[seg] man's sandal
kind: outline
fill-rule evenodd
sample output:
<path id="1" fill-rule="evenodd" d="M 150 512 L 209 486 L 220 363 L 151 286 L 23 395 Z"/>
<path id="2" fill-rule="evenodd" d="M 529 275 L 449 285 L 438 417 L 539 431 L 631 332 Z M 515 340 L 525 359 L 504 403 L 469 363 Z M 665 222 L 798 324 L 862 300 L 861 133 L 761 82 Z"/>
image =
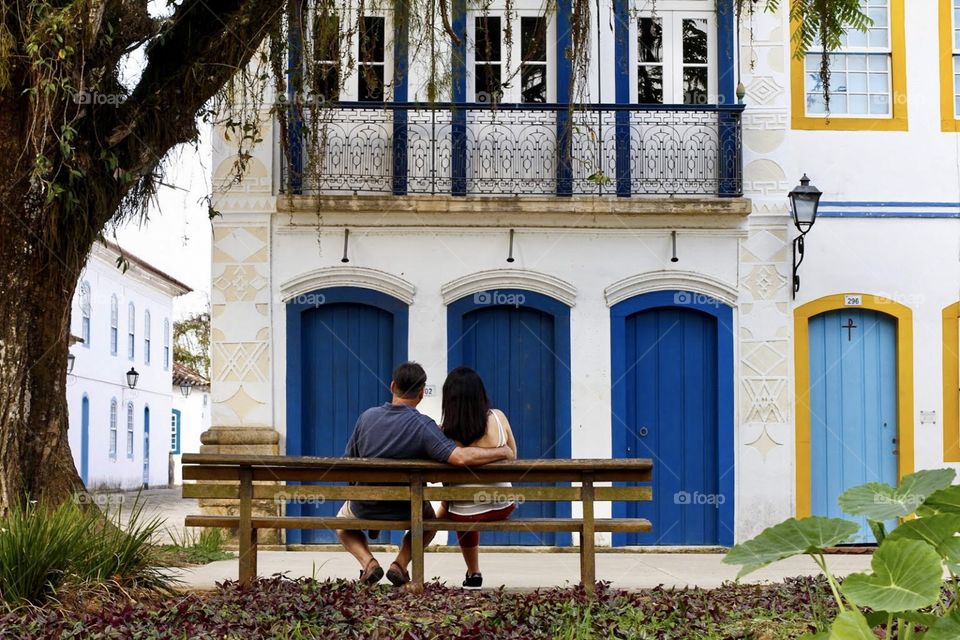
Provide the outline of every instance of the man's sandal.
<path id="1" fill-rule="evenodd" d="M 364 585 L 368 586 L 372 586 L 378 583 L 384 575 L 384 571 L 374 557 L 367 564 L 364 570 L 360 572 L 359 582 Z"/>
<path id="2" fill-rule="evenodd" d="M 410 577 L 408 572 L 396 562 L 392 562 L 388 571 L 387 571 L 386 576 L 391 583 L 396 587 L 401 587 L 410 582 Z"/>

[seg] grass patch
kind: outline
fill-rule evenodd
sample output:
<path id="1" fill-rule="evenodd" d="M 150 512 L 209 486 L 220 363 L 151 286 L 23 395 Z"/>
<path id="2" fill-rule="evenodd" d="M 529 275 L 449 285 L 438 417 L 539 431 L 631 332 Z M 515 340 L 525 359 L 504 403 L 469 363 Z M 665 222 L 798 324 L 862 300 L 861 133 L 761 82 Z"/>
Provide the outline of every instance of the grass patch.
<path id="1" fill-rule="evenodd" d="M 636 592 L 617 591 L 601 585 L 595 597 L 589 597 L 580 589 L 549 589 L 526 593 L 499 591 L 470 592 L 433 583 L 421 595 L 396 591 L 387 585 L 365 590 L 348 581 L 292 580 L 278 576 L 260 580 L 246 590 L 234 582 L 222 583 L 215 591 L 135 601 L 116 593 L 98 602 L 96 608 L 64 606 L 22 609 L 0 616 L 0 630 L 16 638 L 31 639 L 171 638 L 274 639 L 297 640 L 319 638 L 392 640 L 398 638 L 437 639 L 449 638 L 515 640 L 531 638 L 571 640 L 604 639 L 791 640 L 824 628 L 835 613 L 828 586 L 823 578 L 799 578 L 772 585 L 741 585 L 729 583 L 718 589 L 653 589 Z"/>
<path id="2" fill-rule="evenodd" d="M 185 529 L 179 534 L 171 532 L 172 544 L 158 545 L 154 548 L 154 554 L 157 564 L 169 567 L 177 567 L 201 565 L 216 561 L 236 558 L 235 554 L 224 549 L 224 538 L 221 528 L 202 528 L 198 533 L 194 530 Z"/>

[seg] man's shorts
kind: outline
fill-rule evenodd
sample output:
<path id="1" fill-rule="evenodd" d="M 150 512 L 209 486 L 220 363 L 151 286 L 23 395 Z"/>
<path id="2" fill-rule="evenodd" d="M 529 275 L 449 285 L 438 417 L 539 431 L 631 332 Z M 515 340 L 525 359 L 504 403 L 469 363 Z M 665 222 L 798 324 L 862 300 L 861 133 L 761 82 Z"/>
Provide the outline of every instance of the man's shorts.
<path id="1" fill-rule="evenodd" d="M 352 510 L 350 501 L 345 501 L 335 517 L 340 518 L 345 518 L 358 519 Z M 436 519 L 436 514 L 432 504 L 429 502 L 425 502 L 423 510 L 423 519 Z M 377 539 L 379 536 L 379 531 L 373 530 L 366 532 L 371 539 Z"/>

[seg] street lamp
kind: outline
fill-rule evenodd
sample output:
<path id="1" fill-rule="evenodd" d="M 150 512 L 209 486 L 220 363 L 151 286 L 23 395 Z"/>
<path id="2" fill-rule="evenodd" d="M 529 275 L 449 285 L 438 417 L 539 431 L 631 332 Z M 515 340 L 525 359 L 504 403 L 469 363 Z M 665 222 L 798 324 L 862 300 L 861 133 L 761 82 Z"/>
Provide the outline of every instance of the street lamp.
<path id="1" fill-rule="evenodd" d="M 139 377 L 139 373 L 135 370 L 136 369 L 132 367 L 126 374 L 126 378 L 127 384 L 130 389 L 135 389 L 138 382 Z"/>
<path id="2" fill-rule="evenodd" d="M 794 223 L 800 234 L 793 240 L 793 268 L 792 275 L 793 291 L 792 295 L 794 299 L 800 286 L 800 280 L 798 270 L 804 258 L 804 237 L 811 229 L 815 222 L 822 192 L 810 183 L 810 179 L 804 173 L 799 185 L 790 192 L 791 209 Z"/>
<path id="3" fill-rule="evenodd" d="M 68 353 L 67 360 L 67 374 L 71 374 L 74 368 L 76 357 L 73 353 Z"/>
<path id="4" fill-rule="evenodd" d="M 192 385 L 184 383 L 179 386 L 183 397 L 186 398 L 190 396 L 192 389 Z"/>

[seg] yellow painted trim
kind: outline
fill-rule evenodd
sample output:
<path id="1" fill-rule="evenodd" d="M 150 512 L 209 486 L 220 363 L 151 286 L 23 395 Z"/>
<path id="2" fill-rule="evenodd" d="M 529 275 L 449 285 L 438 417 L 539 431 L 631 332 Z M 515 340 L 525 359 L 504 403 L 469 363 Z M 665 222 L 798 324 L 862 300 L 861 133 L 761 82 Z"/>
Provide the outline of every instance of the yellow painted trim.
<path id="1" fill-rule="evenodd" d="M 897 324 L 898 452 L 898 477 L 902 478 L 914 471 L 915 457 L 914 424 L 913 325 L 911 308 L 881 296 L 854 293 L 825 296 L 796 308 L 794 312 L 795 328 L 795 359 L 796 491 L 796 517 L 806 517 L 811 515 L 811 484 L 809 356 L 809 319 L 825 312 L 847 308 L 865 309 L 885 314 L 894 318 Z M 862 305 L 850 308 L 844 303 L 847 295 L 861 295 Z"/>
<path id="2" fill-rule="evenodd" d="M 908 131 L 906 51 L 904 0 L 891 0 L 890 5 L 891 63 L 892 89 L 892 116 L 888 118 L 864 117 L 818 116 L 806 116 L 805 105 L 804 58 L 795 56 L 795 48 L 791 40 L 791 96 L 792 128 L 800 130 L 843 131 Z M 790 29 L 792 34 L 796 28 L 795 21 Z"/>
<path id="3" fill-rule="evenodd" d="M 960 301 L 946 307 L 943 311 L 942 331 L 943 367 L 943 446 L 944 462 L 960 462 Z"/>
<path id="4" fill-rule="evenodd" d="M 940 83 L 941 93 L 941 124 L 943 132 L 960 132 L 960 119 L 956 115 L 954 101 L 953 54 L 953 33 L 952 0 L 939 0 L 938 14 L 939 30 Z"/>

